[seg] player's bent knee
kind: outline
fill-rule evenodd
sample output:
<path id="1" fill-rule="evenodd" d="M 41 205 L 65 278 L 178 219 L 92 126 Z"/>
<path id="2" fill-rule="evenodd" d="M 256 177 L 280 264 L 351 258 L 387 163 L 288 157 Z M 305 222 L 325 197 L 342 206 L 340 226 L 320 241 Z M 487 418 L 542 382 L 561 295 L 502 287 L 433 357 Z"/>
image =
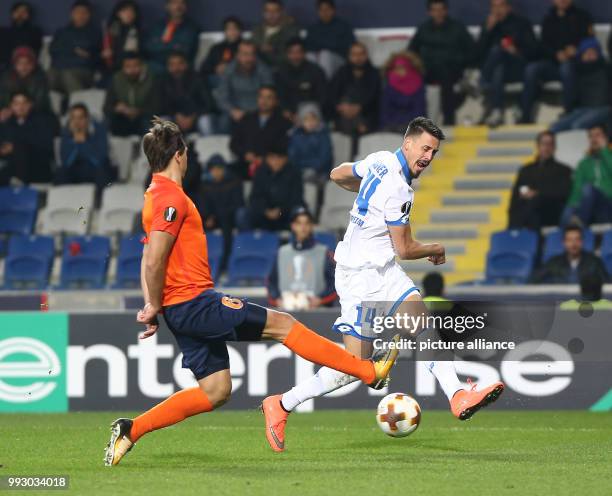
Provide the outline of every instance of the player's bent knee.
<path id="1" fill-rule="evenodd" d="M 268 314 L 265 328 L 262 337 L 270 339 L 274 339 L 282 342 L 288 335 L 296 321 L 294 317 L 287 313 L 268 309 Z"/>

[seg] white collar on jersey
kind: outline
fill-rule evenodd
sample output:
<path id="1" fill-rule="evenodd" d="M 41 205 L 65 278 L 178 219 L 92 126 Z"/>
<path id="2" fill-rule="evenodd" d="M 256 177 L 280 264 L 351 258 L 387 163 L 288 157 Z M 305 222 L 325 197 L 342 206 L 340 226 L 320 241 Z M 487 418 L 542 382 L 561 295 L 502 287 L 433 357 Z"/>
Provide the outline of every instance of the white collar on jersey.
<path id="1" fill-rule="evenodd" d="M 401 165 L 408 184 L 411 185 L 412 179 L 412 178 L 408 165 L 407 161 L 401 149 L 402 148 L 398 148 L 395 153 L 395 154 Z"/>

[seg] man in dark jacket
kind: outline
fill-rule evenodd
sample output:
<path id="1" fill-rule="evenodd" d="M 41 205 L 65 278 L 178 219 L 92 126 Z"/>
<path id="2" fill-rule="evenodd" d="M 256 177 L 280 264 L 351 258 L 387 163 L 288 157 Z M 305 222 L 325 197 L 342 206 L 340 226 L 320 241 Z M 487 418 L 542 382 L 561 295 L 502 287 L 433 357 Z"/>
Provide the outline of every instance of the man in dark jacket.
<path id="1" fill-rule="evenodd" d="M 592 253 L 583 250 L 583 236 L 581 228 L 576 226 L 569 226 L 564 229 L 564 235 L 563 242 L 565 251 L 563 254 L 553 257 L 540 268 L 535 271 L 531 278 L 531 283 L 550 284 L 577 284 L 581 280 L 587 277 L 598 277 L 605 281 L 609 281 L 609 276 L 601 259 Z"/>
<path id="2" fill-rule="evenodd" d="M 166 7 L 167 17 L 154 25 L 149 34 L 145 48 L 148 56 L 148 62 L 152 71 L 157 74 L 162 74 L 165 68 L 168 55 L 173 52 L 178 51 L 184 52 L 190 64 L 194 62 L 199 40 L 199 29 L 187 15 L 187 0 L 166 0 Z"/>
<path id="3" fill-rule="evenodd" d="M 323 72 L 319 66 L 307 60 L 303 41 L 299 38 L 293 38 L 288 44 L 286 49 L 287 53 L 286 61 L 279 66 L 276 76 L 276 81 L 281 107 L 286 117 L 293 119 L 299 105 L 305 102 L 316 102 L 322 108 L 325 103 L 326 80 Z"/>
<path id="4" fill-rule="evenodd" d="M 331 81 L 328 96 L 328 110 L 334 118 L 337 130 L 355 137 L 375 130 L 378 122 L 381 81 L 379 72 L 370 63 L 366 46 L 359 42 L 355 42 L 350 48 L 348 63 L 339 69 Z"/>
<path id="5" fill-rule="evenodd" d="M 286 45 L 289 40 L 299 36 L 299 28 L 291 17 L 285 14 L 283 5 L 281 0 L 265 0 L 263 6 L 263 22 L 253 28 L 252 39 L 256 45 L 263 60 L 272 67 L 277 67 L 284 60 L 285 56 Z"/>
<path id="6" fill-rule="evenodd" d="M 121 70 L 114 75 L 107 91 L 104 109 L 112 135 L 125 136 L 135 134 L 140 134 L 148 128 L 152 116 L 159 112 L 159 92 L 158 85 L 151 71 L 144 65 L 140 55 L 134 52 L 127 52 L 124 57 Z"/>
<path id="7" fill-rule="evenodd" d="M 200 208 L 205 230 L 221 229 L 223 237 L 223 253 L 218 272 L 224 272 L 231 253 L 233 236 L 232 232 L 235 226 L 235 219 L 238 209 L 244 206 L 244 201 L 242 180 L 231 173 L 226 162 L 221 155 L 216 154 L 210 157 L 207 163 L 208 179 L 201 186 L 201 193 Z"/>
<path id="8" fill-rule="evenodd" d="M 37 58 L 42 45 L 42 32 L 41 28 L 32 22 L 33 13 L 31 5 L 24 1 L 16 1 L 11 8 L 11 25 L 0 29 L 0 70 L 8 66 L 11 61 L 12 55 L 16 48 L 22 46 L 26 46 L 33 50 Z"/>
<path id="9" fill-rule="evenodd" d="M 519 172 L 513 188 L 509 216 L 509 228 L 514 229 L 526 228 L 538 230 L 543 226 L 554 226 L 558 225 L 572 186 L 572 171 L 568 166 L 558 162 L 554 159 L 555 149 L 555 135 L 549 131 L 544 131 L 537 136 L 537 155 L 534 161 L 522 167 Z"/>
<path id="10" fill-rule="evenodd" d="M 52 60 L 50 74 L 51 88 L 55 90 L 66 94 L 92 86 L 94 73 L 98 63 L 101 46 L 101 33 L 91 21 L 91 4 L 86 0 L 76 0 L 73 4 L 71 10 L 71 20 L 70 24 L 56 32 L 49 48 Z"/>
<path id="11" fill-rule="evenodd" d="M 263 165 L 258 168 L 253 180 L 253 184 L 247 208 L 239 209 L 236 220 L 239 229 L 244 230 L 251 229 L 282 230 L 288 228 L 292 209 L 303 204 L 303 184 L 301 172 L 288 162 L 287 150 L 286 145 L 280 142 L 276 142 L 269 149 L 265 155 Z"/>
<path id="12" fill-rule="evenodd" d="M 444 117 L 444 125 L 455 125 L 455 112 L 460 103 L 460 99 L 454 90 L 454 86 L 461 77 L 473 53 L 474 43 L 472 38 L 464 24 L 448 16 L 448 7 L 447 0 L 428 0 L 428 8 L 430 19 L 419 26 L 409 45 L 409 49 L 419 55 L 425 67 L 425 77 L 427 85 L 440 85 L 442 110 Z"/>
<path id="13" fill-rule="evenodd" d="M 268 150 L 274 145 L 279 144 L 286 147 L 288 142 L 288 132 L 293 124 L 283 116 L 278 106 L 278 101 L 276 90 L 270 86 L 263 86 L 259 89 L 257 101 L 257 110 L 245 114 L 241 121 L 234 126 L 231 136 L 230 149 L 238 158 L 236 166 L 238 175 L 245 177 L 254 171 L 261 163 Z"/>
<path id="14" fill-rule="evenodd" d="M 200 74 L 204 77 L 211 88 L 215 88 L 218 84 L 220 79 L 223 75 L 228 64 L 233 60 L 242 37 L 243 25 L 239 18 L 229 16 L 223 22 L 224 39 L 211 47 L 207 55 L 200 68 Z"/>
<path id="15" fill-rule="evenodd" d="M 13 177 L 25 183 L 38 182 L 49 182 L 51 178 L 51 167 L 53 159 L 53 126 L 49 124 L 49 116 L 32 112 L 32 101 L 28 95 L 21 92 L 16 92 L 11 99 L 11 117 L 4 123 L 0 124 L 0 185 L 7 185 Z"/>
<path id="16" fill-rule="evenodd" d="M 537 95 L 539 84 L 544 81 L 560 80 L 563 87 L 563 103 L 566 113 L 574 107 L 576 86 L 575 75 L 575 57 L 577 53 L 578 46 L 582 40 L 592 35 L 593 31 L 591 17 L 589 13 L 573 4 L 573 0 L 553 0 L 553 5 L 542 22 L 541 43 L 542 60 L 530 62 L 525 69 L 524 88 L 522 95 L 522 122 L 533 122 L 532 107 Z"/>
<path id="17" fill-rule="evenodd" d="M 537 56 L 537 44 L 530 21 L 514 13 L 508 0 L 490 0 L 491 11 L 482 28 L 477 47 L 477 51 L 482 62 L 481 71 L 481 85 L 486 97 L 486 109 L 482 121 L 491 126 L 497 126 L 503 122 L 504 86 L 507 82 L 521 81 L 526 63 Z"/>
<path id="18" fill-rule="evenodd" d="M 177 123 L 184 135 L 199 129 L 203 135 L 211 134 L 212 130 L 210 122 L 210 115 L 213 109 L 212 97 L 207 87 L 198 74 L 190 69 L 186 56 L 181 52 L 174 52 L 168 57 L 167 66 L 167 72 L 161 80 L 161 113 Z"/>
<path id="19" fill-rule="evenodd" d="M 324 70 L 328 78 L 331 78 L 336 71 L 345 61 L 349 50 L 355 39 L 352 26 L 347 22 L 336 15 L 336 8 L 334 0 L 318 0 L 317 5 L 318 21 L 308 27 L 305 42 L 306 50 L 315 56 L 318 63 Z"/>

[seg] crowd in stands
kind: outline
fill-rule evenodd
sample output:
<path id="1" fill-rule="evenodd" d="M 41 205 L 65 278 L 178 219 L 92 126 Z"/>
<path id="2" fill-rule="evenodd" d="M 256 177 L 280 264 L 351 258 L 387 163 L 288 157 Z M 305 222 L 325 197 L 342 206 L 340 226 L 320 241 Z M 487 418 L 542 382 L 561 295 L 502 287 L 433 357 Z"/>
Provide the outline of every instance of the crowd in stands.
<path id="1" fill-rule="evenodd" d="M 11 25 L 0 28 L 0 185 L 31 183 L 94 183 L 99 190 L 118 178 L 109 158 L 109 136 L 142 135 L 156 114 L 175 121 L 185 135 L 229 134 L 233 161 L 214 155 L 202 169 L 191 146 L 190 166 L 184 187 L 204 215 L 207 229 L 220 229 L 229 248 L 233 229 L 295 230 L 292 212 L 303 204 L 303 182 L 324 183 L 332 165 L 331 130 L 352 136 L 354 152 L 358 136 L 380 130 L 402 131 L 412 118 L 426 114 L 425 85 L 439 85 L 444 125 L 455 125 L 457 111 L 468 91 L 480 91 L 486 102 L 481 122 L 495 127 L 503 121 L 506 82 L 521 81 L 524 88 L 520 96 L 520 123 L 534 122 L 534 108 L 544 81 L 561 81 L 564 113 L 538 140 L 536 160 L 520 170 L 512 195 L 509 227 L 536 229 L 545 226 L 612 222 L 612 153 L 608 147 L 607 125 L 611 117 L 610 68 L 594 33 L 590 14 L 570 0 L 552 0 L 537 37 L 530 22 L 513 9 L 510 0 L 492 0 L 476 40 L 462 22 L 449 16 L 448 0 L 427 0 L 429 18 L 419 26 L 404 51 L 391 54 L 381 70 L 373 66 L 366 46 L 355 38 L 352 26 L 337 14 L 334 0 L 316 0 L 318 21 L 305 27 L 286 13 L 281 0 L 263 0 L 261 21 L 247 35 L 241 19 L 229 16 L 223 23 L 223 39 L 211 47 L 199 67 L 194 66 L 200 30 L 189 15 L 187 0 L 166 0 L 166 17 L 149 26 L 142 25 L 139 4 L 134 0 L 119 0 L 101 31 L 92 19 L 94 6 L 87 0 L 75 0 L 65 26 L 54 32 L 49 49 L 52 64 L 46 73 L 38 64 L 43 34 L 36 22 L 36 13 L 28 2 L 18 1 L 11 6 Z M 590 150 L 574 172 L 554 159 L 555 133 L 576 128 L 589 129 Z M 67 104 L 72 92 L 95 87 L 106 90 L 102 120 L 95 120 L 84 103 Z M 467 88 L 461 83 L 468 68 L 480 69 L 479 88 Z M 61 93 L 63 117 L 52 113 L 50 90 Z M 60 137 L 59 163 L 55 163 L 53 139 Z M 243 179 L 253 180 L 248 198 L 243 193 Z"/>

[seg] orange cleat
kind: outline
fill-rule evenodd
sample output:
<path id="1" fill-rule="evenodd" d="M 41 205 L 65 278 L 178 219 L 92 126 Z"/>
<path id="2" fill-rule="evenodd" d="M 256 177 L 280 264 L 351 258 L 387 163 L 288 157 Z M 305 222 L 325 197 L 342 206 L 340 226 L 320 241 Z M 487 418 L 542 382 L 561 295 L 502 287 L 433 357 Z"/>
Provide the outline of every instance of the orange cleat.
<path id="1" fill-rule="evenodd" d="M 265 418 L 266 437 L 270 446 L 274 451 L 279 452 L 284 451 L 285 445 L 284 441 L 285 437 L 285 427 L 289 413 L 281 405 L 281 401 L 282 395 L 273 395 L 264 399 L 262 403 L 261 408 Z"/>
<path id="2" fill-rule="evenodd" d="M 460 420 L 468 420 L 480 409 L 496 401 L 505 388 L 503 382 L 497 382 L 481 390 L 476 390 L 476 384 L 472 384 L 470 380 L 467 381 L 471 386 L 471 389 L 461 389 L 454 394 L 451 400 L 451 412 Z"/>

